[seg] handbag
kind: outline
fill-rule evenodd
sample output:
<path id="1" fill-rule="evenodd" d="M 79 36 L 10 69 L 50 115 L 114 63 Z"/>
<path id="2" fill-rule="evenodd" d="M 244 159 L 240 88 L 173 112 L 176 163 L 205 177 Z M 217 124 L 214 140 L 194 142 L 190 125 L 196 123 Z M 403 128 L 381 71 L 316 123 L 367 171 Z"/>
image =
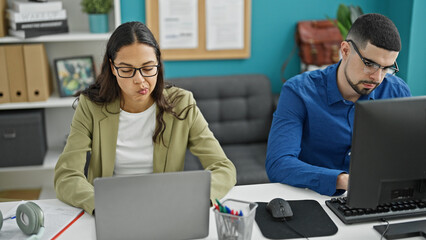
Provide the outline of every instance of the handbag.
<path id="1" fill-rule="evenodd" d="M 299 47 L 299 54 L 301 61 L 306 67 L 306 69 L 302 69 L 302 72 L 307 70 L 308 65 L 313 65 L 320 66 L 333 64 L 338 62 L 340 58 L 339 55 L 340 45 L 343 39 L 339 30 L 331 20 L 314 20 L 312 21 L 298 21 L 295 36 L 296 44 L 289 56 L 284 63 L 281 69 L 282 82 L 285 82 L 284 71 L 287 65 L 296 51 L 296 45 Z"/>
<path id="2" fill-rule="evenodd" d="M 330 20 L 323 20 L 319 21 L 301 21 L 297 23 L 296 42 L 299 47 L 299 54 L 302 62 L 308 65 L 314 65 L 319 66 L 337 63 L 339 60 L 339 51 L 342 38 L 340 31 Z"/>

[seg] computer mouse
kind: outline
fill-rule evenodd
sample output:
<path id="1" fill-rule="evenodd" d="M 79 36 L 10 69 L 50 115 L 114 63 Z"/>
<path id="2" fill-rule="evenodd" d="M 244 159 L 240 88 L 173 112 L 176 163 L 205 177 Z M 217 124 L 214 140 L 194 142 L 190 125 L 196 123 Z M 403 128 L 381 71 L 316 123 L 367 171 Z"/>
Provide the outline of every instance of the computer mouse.
<path id="1" fill-rule="evenodd" d="M 292 210 L 288 202 L 281 198 L 274 198 L 276 199 L 272 199 L 267 205 L 266 208 L 273 218 L 283 220 L 283 219 L 288 220 L 292 219 L 293 214 Z"/>

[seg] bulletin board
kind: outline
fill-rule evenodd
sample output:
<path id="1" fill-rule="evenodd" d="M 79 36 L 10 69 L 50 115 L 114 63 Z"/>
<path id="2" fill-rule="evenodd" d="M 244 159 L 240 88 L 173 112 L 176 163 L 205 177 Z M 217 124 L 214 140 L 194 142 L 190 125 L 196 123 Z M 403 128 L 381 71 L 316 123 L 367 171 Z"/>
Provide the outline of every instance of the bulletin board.
<path id="1" fill-rule="evenodd" d="M 209 50 L 207 49 L 206 44 L 206 0 L 198 0 L 198 44 L 196 48 L 181 49 L 183 48 L 175 49 L 161 49 L 163 61 L 164 60 L 198 60 L 221 59 L 242 59 L 250 57 L 251 15 L 251 0 L 244 0 L 243 19 L 243 48 L 237 49 L 231 49 Z M 156 38 L 160 43 L 160 48 L 161 48 L 159 22 L 159 0 L 146 0 L 146 23 Z"/>

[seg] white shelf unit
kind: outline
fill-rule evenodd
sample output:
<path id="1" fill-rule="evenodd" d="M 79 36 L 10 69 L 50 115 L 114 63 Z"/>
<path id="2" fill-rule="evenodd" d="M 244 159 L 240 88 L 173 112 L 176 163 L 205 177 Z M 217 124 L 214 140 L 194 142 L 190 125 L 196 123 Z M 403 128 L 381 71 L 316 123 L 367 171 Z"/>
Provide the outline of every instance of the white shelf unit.
<path id="1" fill-rule="evenodd" d="M 44 110 L 45 125 L 48 149 L 43 164 L 38 166 L 6 167 L 0 168 L 0 190 L 19 188 L 53 188 L 54 167 L 59 156 L 63 149 L 74 112 L 72 107 L 75 97 L 60 98 L 58 93 L 54 66 L 53 64 L 55 59 L 79 56 L 92 55 L 95 63 L 95 71 L 97 74 L 101 64 L 107 41 L 113 30 L 121 24 L 121 19 L 120 0 L 114 0 L 113 10 L 109 13 L 109 33 L 93 34 L 89 32 L 88 15 L 81 11 L 80 1 L 72 0 L 62 0 L 64 9 L 66 9 L 70 32 L 65 34 L 58 34 L 27 39 L 22 39 L 9 36 L 0 38 L 0 45 L 35 43 L 44 43 L 52 75 L 53 87 L 52 95 L 47 101 L 39 102 L 30 102 L 8 103 L 0 104 L 0 111 L 21 109 L 20 110 L 40 108 Z M 15 0 L 8 0 L 9 6 Z"/>
<path id="2" fill-rule="evenodd" d="M 0 43 L 37 43 L 41 42 L 45 43 L 52 42 L 57 42 L 88 41 L 96 41 L 108 39 L 110 35 L 110 33 L 100 33 L 94 34 L 83 32 L 72 32 L 68 33 L 65 33 L 45 36 L 35 37 L 36 38 L 23 39 L 10 36 L 5 36 L 7 37 L 0 38 Z"/>

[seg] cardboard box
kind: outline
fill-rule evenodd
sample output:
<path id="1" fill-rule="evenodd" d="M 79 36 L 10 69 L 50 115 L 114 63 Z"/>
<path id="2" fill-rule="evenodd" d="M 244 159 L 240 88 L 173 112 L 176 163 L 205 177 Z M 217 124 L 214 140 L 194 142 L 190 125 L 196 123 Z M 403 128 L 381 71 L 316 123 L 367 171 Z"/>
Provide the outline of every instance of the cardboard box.
<path id="1" fill-rule="evenodd" d="M 0 111 L 0 150 L 1 156 L 0 163 L 0 167 L 24 166 L 33 165 L 39 165 L 43 164 L 47 147 L 44 119 L 44 109 L 31 109 L 29 110 L 14 110 Z"/>
<path id="2" fill-rule="evenodd" d="M 9 81 L 10 98 L 11 102 L 24 102 L 28 101 L 25 71 L 25 68 L 23 52 L 23 45 L 7 45 L 3 47 L 5 47 L 6 53 L 6 58 L 7 74 Z"/>
<path id="3" fill-rule="evenodd" d="M 51 79 L 50 70 L 44 46 L 43 44 L 27 44 L 23 46 L 25 67 L 27 91 L 28 101 L 32 102 L 35 101 L 44 101 L 48 99 L 51 93 Z"/>

